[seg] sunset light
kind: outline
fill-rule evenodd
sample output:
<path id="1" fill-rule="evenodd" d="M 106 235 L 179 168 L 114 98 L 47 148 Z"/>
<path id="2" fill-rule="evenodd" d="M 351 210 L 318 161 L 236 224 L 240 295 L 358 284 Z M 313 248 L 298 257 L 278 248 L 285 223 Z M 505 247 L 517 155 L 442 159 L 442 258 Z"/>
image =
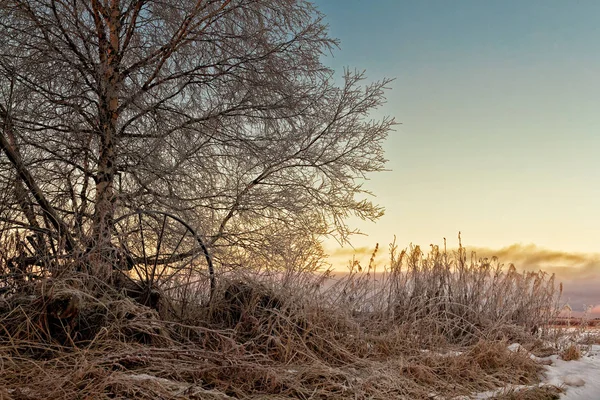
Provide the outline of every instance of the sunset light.
<path id="1" fill-rule="evenodd" d="M 0 400 L 142 399 L 341 400 L 600 400 L 600 0 L 0 0 Z"/>

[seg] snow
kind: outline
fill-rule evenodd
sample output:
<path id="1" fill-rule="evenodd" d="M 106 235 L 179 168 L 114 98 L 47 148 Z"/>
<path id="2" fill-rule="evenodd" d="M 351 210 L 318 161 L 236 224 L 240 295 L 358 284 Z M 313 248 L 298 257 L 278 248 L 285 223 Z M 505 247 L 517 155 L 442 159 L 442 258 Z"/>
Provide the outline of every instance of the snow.
<path id="1" fill-rule="evenodd" d="M 547 385 L 552 385 L 560 388 L 564 390 L 560 397 L 561 400 L 596 400 L 600 399 L 600 345 L 581 345 L 583 354 L 580 360 L 564 361 L 558 355 L 554 355 L 547 357 L 540 357 L 530 354 L 531 358 L 544 365 L 545 371 L 542 381 L 538 386 Z M 468 399 L 484 400 L 504 392 L 508 389 L 518 390 L 527 388 L 527 386 L 519 385 L 509 385 L 498 390 L 490 391 L 475 394 Z M 508 350 L 524 352 L 526 351 L 520 344 L 515 343 L 508 346 Z M 467 397 L 463 397 L 460 399 L 467 399 Z"/>
<path id="2" fill-rule="evenodd" d="M 561 397 L 561 399 L 568 400 L 597 400 L 600 396 L 600 345 L 592 345 L 580 360 L 565 361 L 561 359 L 556 355 L 549 357 L 552 361 L 552 365 L 546 367 L 547 370 L 545 376 L 544 383 L 562 387 L 567 390 Z"/>

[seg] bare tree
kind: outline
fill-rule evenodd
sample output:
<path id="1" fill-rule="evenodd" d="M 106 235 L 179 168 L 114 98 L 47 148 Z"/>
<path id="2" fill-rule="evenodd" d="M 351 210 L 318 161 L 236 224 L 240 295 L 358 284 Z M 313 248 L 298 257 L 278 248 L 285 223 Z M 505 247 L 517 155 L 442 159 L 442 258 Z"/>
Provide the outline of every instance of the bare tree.
<path id="1" fill-rule="evenodd" d="M 114 218 L 130 209 L 147 208 L 170 210 L 201 227 L 212 248 L 225 264 L 229 248 L 259 249 L 265 235 L 286 234 L 314 238 L 331 233 L 344 241 L 353 231 L 345 222 L 351 214 L 376 220 L 383 211 L 367 199 L 361 185 L 367 173 L 384 169 L 382 144 L 393 124 L 393 119 L 369 120 L 369 113 L 382 104 L 388 80 L 363 85 L 363 73 L 345 71 L 342 84 L 337 84 L 332 71 L 323 65 L 320 58 L 338 44 L 328 36 L 322 15 L 308 1 L 292 0 L 73 0 L 6 0 L 0 4 L 0 86 L 4 96 L 0 100 L 1 148 L 15 169 L 14 213 L 3 219 L 28 224 L 43 224 L 65 233 L 67 243 L 102 249 L 111 245 Z M 97 262 L 94 274 L 102 278 L 110 272 L 110 263 Z M 36 217 L 26 210 L 39 208 L 44 211 Z"/>

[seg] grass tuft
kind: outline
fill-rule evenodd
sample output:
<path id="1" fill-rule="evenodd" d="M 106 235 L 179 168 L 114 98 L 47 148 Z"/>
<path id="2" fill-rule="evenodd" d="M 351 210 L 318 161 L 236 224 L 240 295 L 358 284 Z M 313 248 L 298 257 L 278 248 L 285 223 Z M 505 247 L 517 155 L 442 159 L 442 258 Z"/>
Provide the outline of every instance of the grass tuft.
<path id="1" fill-rule="evenodd" d="M 560 358 L 566 361 L 578 360 L 580 359 L 582 355 L 581 350 L 579 346 L 575 344 L 571 344 L 560 353 Z"/>

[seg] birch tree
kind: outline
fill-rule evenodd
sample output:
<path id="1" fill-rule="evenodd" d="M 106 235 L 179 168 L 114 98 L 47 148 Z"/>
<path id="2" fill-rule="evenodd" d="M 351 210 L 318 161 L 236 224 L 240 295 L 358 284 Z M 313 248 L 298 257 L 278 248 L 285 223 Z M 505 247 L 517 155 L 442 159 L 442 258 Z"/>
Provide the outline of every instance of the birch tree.
<path id="1" fill-rule="evenodd" d="M 331 234 L 344 241 L 354 231 L 346 224 L 350 215 L 373 220 L 383 213 L 361 186 L 367 174 L 384 169 L 382 145 L 394 122 L 389 118 L 370 120 L 370 114 L 383 103 L 388 80 L 367 83 L 363 73 L 345 70 L 340 81 L 321 58 L 335 49 L 337 42 L 329 36 L 322 16 L 310 2 L 300 0 L 4 0 L 0 5 L 0 147 L 13 174 L 11 212 L 3 220 L 26 225 L 37 224 L 63 232 L 69 245 L 100 249 L 110 246 L 114 230 L 112 221 L 126 211 L 139 208 L 169 210 L 200 228 L 212 250 L 224 263 L 232 252 L 249 252 L 260 249 L 266 235 L 284 234 L 315 238 Z M 104 278 L 110 272 L 110 263 L 98 263 L 94 274 Z"/>

